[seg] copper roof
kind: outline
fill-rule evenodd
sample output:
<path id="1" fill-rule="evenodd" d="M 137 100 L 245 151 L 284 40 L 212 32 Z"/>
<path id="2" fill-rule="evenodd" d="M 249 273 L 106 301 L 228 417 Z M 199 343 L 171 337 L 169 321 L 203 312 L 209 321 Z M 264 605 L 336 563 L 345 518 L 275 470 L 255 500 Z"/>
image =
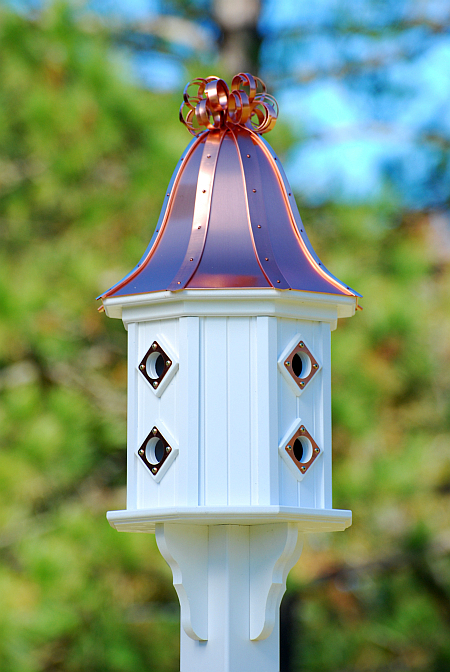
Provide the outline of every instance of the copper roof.
<path id="1" fill-rule="evenodd" d="M 224 81 L 216 78 L 195 81 L 198 87 L 197 96 L 189 97 L 185 88 L 186 125 L 195 134 L 194 120 L 204 126 L 189 145 L 178 163 L 166 194 L 160 217 L 147 250 L 138 265 L 121 281 L 100 297 L 107 298 L 168 290 L 230 288 L 264 288 L 289 289 L 352 296 L 361 296 L 332 275 L 323 265 L 309 243 L 290 187 L 280 162 L 271 148 L 259 135 L 272 127 L 276 118 L 275 101 L 264 92 L 257 97 L 252 75 L 238 75 L 233 79 L 231 95 Z"/>

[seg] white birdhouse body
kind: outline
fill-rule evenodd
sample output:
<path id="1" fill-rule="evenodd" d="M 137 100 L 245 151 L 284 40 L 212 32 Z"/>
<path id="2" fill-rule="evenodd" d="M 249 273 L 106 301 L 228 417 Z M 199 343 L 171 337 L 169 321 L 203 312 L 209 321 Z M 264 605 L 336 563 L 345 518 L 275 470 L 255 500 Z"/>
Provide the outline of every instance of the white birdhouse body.
<path id="1" fill-rule="evenodd" d="M 331 456 L 330 334 L 338 317 L 353 311 L 353 302 L 346 297 L 315 296 L 307 293 L 287 294 L 274 289 L 234 290 L 188 290 L 175 294 L 169 292 L 104 300 L 110 315 L 121 315 L 128 330 L 129 347 L 128 446 L 127 512 L 109 512 L 109 520 L 118 529 L 153 530 L 157 521 L 188 521 L 237 520 L 241 523 L 299 520 L 304 529 L 342 529 L 350 523 L 350 512 L 332 511 Z"/>

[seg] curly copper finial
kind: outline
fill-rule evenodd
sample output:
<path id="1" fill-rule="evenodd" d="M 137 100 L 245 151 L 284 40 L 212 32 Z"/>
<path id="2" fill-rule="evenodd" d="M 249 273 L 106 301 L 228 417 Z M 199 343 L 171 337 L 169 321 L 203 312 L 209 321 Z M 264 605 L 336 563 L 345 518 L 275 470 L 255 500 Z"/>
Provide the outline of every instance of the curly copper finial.
<path id="1" fill-rule="evenodd" d="M 180 108 L 180 121 L 187 127 L 191 134 L 197 135 L 206 129 L 211 130 L 223 128 L 231 124 L 245 126 L 260 134 L 270 131 L 275 125 L 278 115 L 278 104 L 274 97 L 266 93 L 266 86 L 262 80 L 247 73 L 239 73 L 233 77 L 230 91 L 225 81 L 213 75 L 205 79 L 199 78 L 190 81 L 186 86 L 183 93 L 184 101 Z M 197 86 L 195 96 L 188 93 L 189 87 Z M 195 121 L 199 128 L 194 127 Z"/>

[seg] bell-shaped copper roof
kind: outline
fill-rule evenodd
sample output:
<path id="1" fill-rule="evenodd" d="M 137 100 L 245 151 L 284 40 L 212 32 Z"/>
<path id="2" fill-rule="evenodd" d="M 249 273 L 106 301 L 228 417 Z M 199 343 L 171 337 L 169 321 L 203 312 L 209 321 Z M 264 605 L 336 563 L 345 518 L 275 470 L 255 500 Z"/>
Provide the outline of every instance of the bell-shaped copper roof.
<path id="1" fill-rule="evenodd" d="M 222 79 L 195 80 L 198 95 L 190 97 L 185 89 L 183 108 L 187 108 L 186 125 L 195 134 L 194 120 L 207 128 L 195 137 L 179 161 L 167 191 L 160 217 L 149 245 L 139 264 L 121 281 L 100 297 L 124 296 L 166 290 L 232 288 L 266 288 L 287 289 L 353 296 L 361 296 L 334 277 L 322 264 L 309 243 L 294 198 L 280 162 L 269 145 L 259 135 L 270 129 L 276 120 L 275 101 L 265 93 L 257 94 L 258 79 L 241 73 L 233 79 L 231 94 Z"/>

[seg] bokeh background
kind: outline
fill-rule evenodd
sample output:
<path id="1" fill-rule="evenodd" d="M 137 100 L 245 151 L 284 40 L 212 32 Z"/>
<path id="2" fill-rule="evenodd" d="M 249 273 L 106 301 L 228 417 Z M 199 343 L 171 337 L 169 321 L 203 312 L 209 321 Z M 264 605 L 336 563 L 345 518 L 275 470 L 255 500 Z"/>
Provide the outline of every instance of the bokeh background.
<path id="1" fill-rule="evenodd" d="M 94 298 L 135 266 L 151 236 L 171 173 L 190 136 L 177 120 L 183 85 L 194 76 L 229 76 L 246 69 L 262 77 L 280 102 L 281 116 L 268 139 L 282 159 L 313 245 L 331 271 L 364 294 L 364 311 L 340 323 L 333 337 L 334 506 L 354 510 L 354 525 L 344 533 L 310 536 L 303 557 L 291 573 L 283 605 L 282 672 L 447 672 L 450 668 L 450 207 L 450 3 L 446 0 L 176 0 L 124 0 L 38 3 L 15 0 L 0 5 L 0 669 L 5 672 L 172 672 L 178 671 L 178 606 L 170 575 L 151 535 L 119 534 L 107 526 L 105 510 L 125 507 L 126 333 L 120 321 L 98 314 Z"/>

